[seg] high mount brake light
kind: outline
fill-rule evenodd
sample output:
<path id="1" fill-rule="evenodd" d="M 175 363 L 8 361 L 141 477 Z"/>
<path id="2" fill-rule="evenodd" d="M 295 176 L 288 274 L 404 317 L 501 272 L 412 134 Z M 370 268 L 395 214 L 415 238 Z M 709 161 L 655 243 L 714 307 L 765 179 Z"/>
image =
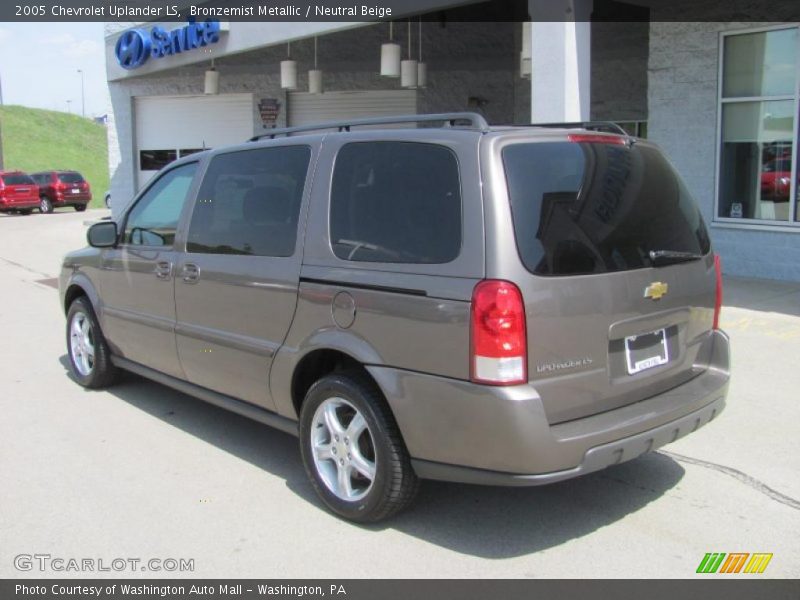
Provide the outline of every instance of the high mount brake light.
<path id="1" fill-rule="evenodd" d="M 582 134 L 568 134 L 568 141 L 576 143 L 599 143 L 621 145 L 627 145 L 627 138 L 617 135 Z"/>

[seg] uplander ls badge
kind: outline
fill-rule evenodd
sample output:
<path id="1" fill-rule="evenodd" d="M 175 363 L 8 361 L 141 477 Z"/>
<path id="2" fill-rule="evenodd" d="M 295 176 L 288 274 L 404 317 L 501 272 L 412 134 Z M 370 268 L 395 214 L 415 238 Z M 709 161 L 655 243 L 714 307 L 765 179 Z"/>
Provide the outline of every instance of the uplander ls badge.
<path id="1" fill-rule="evenodd" d="M 590 357 L 585 358 L 540 364 L 536 368 L 538 373 L 551 372 L 579 367 L 583 367 L 591 365 L 593 361 Z"/>

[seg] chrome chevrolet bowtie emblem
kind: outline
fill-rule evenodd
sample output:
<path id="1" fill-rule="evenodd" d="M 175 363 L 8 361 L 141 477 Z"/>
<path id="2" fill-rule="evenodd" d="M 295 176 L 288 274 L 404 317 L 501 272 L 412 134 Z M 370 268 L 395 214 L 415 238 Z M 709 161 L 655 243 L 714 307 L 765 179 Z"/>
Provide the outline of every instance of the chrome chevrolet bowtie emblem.
<path id="1" fill-rule="evenodd" d="M 644 298 L 649 298 L 655 301 L 660 299 L 665 296 L 668 290 L 668 284 L 661 282 L 653 282 L 645 288 L 644 293 Z"/>

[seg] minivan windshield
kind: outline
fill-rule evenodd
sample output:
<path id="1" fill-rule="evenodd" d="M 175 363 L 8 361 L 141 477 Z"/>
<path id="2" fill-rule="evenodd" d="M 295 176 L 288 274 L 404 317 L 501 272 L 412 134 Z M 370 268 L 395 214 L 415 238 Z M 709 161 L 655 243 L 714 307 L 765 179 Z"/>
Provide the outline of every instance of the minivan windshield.
<path id="1" fill-rule="evenodd" d="M 708 234 L 698 208 L 682 181 L 666 158 L 654 147 L 644 143 L 626 144 L 588 142 L 541 142 L 510 144 L 501 151 L 510 198 L 516 242 L 520 256 L 527 269 L 538 275 L 567 275 L 615 272 L 663 265 L 665 256 L 700 257 L 710 250 Z"/>

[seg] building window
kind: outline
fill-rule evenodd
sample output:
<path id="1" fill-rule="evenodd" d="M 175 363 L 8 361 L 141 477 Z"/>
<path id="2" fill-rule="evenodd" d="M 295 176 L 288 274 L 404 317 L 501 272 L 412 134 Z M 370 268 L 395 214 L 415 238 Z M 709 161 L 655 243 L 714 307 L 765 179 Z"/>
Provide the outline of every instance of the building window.
<path id="1" fill-rule="evenodd" d="M 800 225 L 797 208 L 798 190 L 797 150 L 798 84 L 800 38 L 796 27 L 744 33 L 724 34 L 722 40 L 721 59 L 719 165 L 717 220 L 755 223 L 767 225 Z"/>

